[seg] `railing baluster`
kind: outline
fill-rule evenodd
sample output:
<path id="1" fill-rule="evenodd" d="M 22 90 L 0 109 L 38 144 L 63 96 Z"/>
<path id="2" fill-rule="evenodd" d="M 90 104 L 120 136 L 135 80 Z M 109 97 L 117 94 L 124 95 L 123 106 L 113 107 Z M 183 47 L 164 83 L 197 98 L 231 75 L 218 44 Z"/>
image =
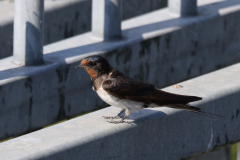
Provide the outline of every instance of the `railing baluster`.
<path id="1" fill-rule="evenodd" d="M 14 1 L 15 5 L 14 28 L 14 58 L 13 62 L 16 64 L 29 66 L 32 65 L 39 65 L 43 63 L 43 37 L 44 7 L 44 0 L 16 0 Z"/>
<path id="2" fill-rule="evenodd" d="M 121 5 L 122 0 L 93 0 L 92 3 L 92 33 L 94 38 L 97 38 L 106 41 L 117 39 L 120 39 L 121 37 Z"/>
<path id="3" fill-rule="evenodd" d="M 184 17 L 193 16 L 197 15 L 197 0 L 168 0 L 168 6 L 170 14 L 171 15 L 177 16 L 180 17 Z"/>

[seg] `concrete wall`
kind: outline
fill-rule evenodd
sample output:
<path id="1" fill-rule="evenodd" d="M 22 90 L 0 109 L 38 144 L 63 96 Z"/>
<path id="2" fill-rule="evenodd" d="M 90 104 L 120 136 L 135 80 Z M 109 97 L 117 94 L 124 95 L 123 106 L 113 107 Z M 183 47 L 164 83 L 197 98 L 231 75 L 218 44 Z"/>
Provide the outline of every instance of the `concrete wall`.
<path id="1" fill-rule="evenodd" d="M 123 123 L 123 124 L 109 124 L 102 116 L 115 115 L 121 110 L 115 107 L 108 107 L 68 121 L 4 142 L 0 144 L 0 150 L 1 160 L 23 160 L 27 159 L 36 160 L 80 160 L 84 159 L 103 160 L 107 159 L 114 160 L 173 160 L 186 159 L 200 155 L 204 153 L 220 149 L 225 146 L 240 141 L 240 131 L 238 126 L 240 125 L 240 98 L 240 86 L 239 82 L 240 76 L 239 71 L 240 63 L 235 65 L 180 83 L 184 88 L 179 88 L 167 87 L 162 90 L 178 94 L 202 96 L 203 100 L 191 104 L 200 108 L 204 111 L 216 114 L 222 115 L 223 117 L 215 119 L 182 110 L 172 109 L 164 107 L 144 109 L 137 113 L 133 113 L 126 121 L 132 121 L 132 124 Z"/>
<path id="2" fill-rule="evenodd" d="M 64 39 L 80 34 L 91 30 L 91 0 L 63 0 L 59 1 L 49 0 L 45 0 L 45 9 L 44 40 L 44 44 L 48 44 Z M 11 56 L 13 52 L 13 27 L 14 5 L 14 1 L 5 0 L 7 1 L 0 1 L 0 58 Z M 123 0 L 123 11 L 122 16 L 123 20 L 127 19 L 161 8 L 165 7 L 167 4 L 167 0 L 126 0 L 128 1 Z"/>
<path id="3" fill-rule="evenodd" d="M 77 70 L 74 68 L 80 61 L 84 57 L 93 54 L 100 54 L 106 57 L 112 65 L 131 77 L 138 80 L 155 84 L 158 87 L 163 87 L 213 71 L 240 61 L 239 50 L 240 33 L 239 29 L 240 25 L 238 19 L 240 15 L 240 7 L 237 1 L 228 1 L 212 5 L 200 6 L 201 16 L 185 19 L 177 19 L 173 17 L 169 17 L 167 9 L 160 10 L 140 17 L 123 22 L 125 40 L 116 42 L 97 42 L 91 39 L 91 34 L 88 33 L 65 40 L 51 45 L 45 46 L 44 65 L 33 67 L 19 67 L 15 66 L 11 63 L 12 57 L 1 60 L 0 67 L 1 72 L 0 77 L 0 107 L 0 139 L 6 138 L 35 130 L 49 124 L 106 106 L 92 90 L 89 76 L 82 70 Z"/>

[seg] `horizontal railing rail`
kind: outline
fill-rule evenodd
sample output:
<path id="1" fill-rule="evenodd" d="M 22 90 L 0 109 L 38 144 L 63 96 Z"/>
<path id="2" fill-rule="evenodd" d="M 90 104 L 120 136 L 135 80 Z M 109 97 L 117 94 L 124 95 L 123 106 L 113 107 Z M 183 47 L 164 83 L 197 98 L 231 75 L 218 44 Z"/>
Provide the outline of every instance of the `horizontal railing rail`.
<path id="1" fill-rule="evenodd" d="M 44 0 L 15 0 L 14 33 L 14 46 L 13 63 L 17 64 L 21 66 L 41 65 L 43 62 L 43 37 L 44 33 L 43 29 L 44 21 L 43 14 L 44 16 Z M 121 22 L 121 10 L 122 0 L 92 0 L 92 32 L 93 38 L 99 39 L 105 41 L 109 41 L 118 40 L 122 39 Z M 197 9 L 196 0 L 169 0 L 169 8 L 170 14 L 177 15 L 177 16 L 184 17 L 196 15 Z"/>

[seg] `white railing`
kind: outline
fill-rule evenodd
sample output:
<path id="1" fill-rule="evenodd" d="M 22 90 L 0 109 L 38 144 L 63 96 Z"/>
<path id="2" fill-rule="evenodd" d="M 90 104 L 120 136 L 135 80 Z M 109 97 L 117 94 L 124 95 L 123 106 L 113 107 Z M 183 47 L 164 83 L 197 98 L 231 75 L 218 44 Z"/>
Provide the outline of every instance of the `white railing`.
<path id="1" fill-rule="evenodd" d="M 44 0 L 15 0 L 14 32 L 14 51 L 13 62 L 21 66 L 30 66 L 39 65 L 43 63 L 43 30 L 44 20 L 43 16 L 44 12 Z M 105 41 L 109 41 L 121 39 L 122 35 L 121 26 L 121 8 L 122 0 L 92 0 L 92 37 L 98 39 Z M 178 16 L 183 17 L 197 15 L 197 9 L 196 0 L 169 0 L 169 11 L 170 15 Z"/>
<path id="2" fill-rule="evenodd" d="M 13 62 L 19 65 L 24 65 L 28 66 L 33 65 L 39 65 L 43 63 L 43 39 L 44 11 L 44 0 L 15 0 L 15 5 L 14 28 L 14 58 Z"/>

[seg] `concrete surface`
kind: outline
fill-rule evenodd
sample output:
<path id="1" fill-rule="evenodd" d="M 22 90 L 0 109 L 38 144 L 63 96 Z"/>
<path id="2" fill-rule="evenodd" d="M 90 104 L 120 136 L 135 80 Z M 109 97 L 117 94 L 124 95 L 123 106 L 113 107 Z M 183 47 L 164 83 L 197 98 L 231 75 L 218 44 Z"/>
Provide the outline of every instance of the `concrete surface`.
<path id="1" fill-rule="evenodd" d="M 80 34 L 91 30 L 91 5 L 92 7 L 91 0 L 45 0 L 45 11 L 44 40 L 44 44 L 48 44 L 64 39 Z M 13 52 L 13 28 L 14 6 L 14 0 L 5 0 L 0 2 L 0 58 L 11 56 Z M 123 5 L 123 12 L 122 16 L 123 20 L 127 19 L 161 8 L 165 7 L 167 4 L 167 0 L 128 0 L 126 1 L 124 0 Z"/>
<path id="2" fill-rule="evenodd" d="M 169 14 L 173 16 L 180 17 L 185 17 L 196 16 L 198 13 L 197 0 L 168 0 L 168 4 Z"/>
<path id="3" fill-rule="evenodd" d="M 240 21 L 238 21 L 240 14 L 240 5 L 238 0 L 233 0 L 209 5 L 205 5 L 199 8 L 200 16 L 192 18 L 179 18 L 169 17 L 167 9 L 157 11 L 132 19 L 123 22 L 123 33 L 126 40 L 111 42 L 99 42 L 91 39 L 91 32 L 65 40 L 51 45 L 45 46 L 44 64 L 40 66 L 30 67 L 19 67 L 11 63 L 12 57 L 0 60 L 0 69 L 0 139 L 2 139 L 15 136 L 35 130 L 52 123 L 104 107 L 106 104 L 102 102 L 98 96 L 92 91 L 91 82 L 88 75 L 82 70 L 76 70 L 74 67 L 79 64 L 82 58 L 94 54 L 99 54 L 106 57 L 112 65 L 131 77 L 138 80 L 154 84 L 160 88 L 180 82 L 222 68 L 240 61 L 239 31 Z"/>
<path id="4" fill-rule="evenodd" d="M 92 0 L 92 25 L 91 30 L 93 38 L 99 39 L 103 41 L 107 41 L 118 40 L 122 38 L 121 21 L 122 23 L 122 0 Z"/>
<path id="5" fill-rule="evenodd" d="M 53 126 L 4 142 L 0 144 L 0 150 L 1 160 L 21 160 L 25 159 L 40 160 L 63 160 L 98 159 L 125 159 L 137 160 L 141 159 L 162 160 L 174 160 L 188 158 L 199 155 L 203 153 L 219 149 L 226 145 L 240 141 L 240 131 L 238 126 L 240 125 L 240 98 L 239 100 L 240 92 L 239 74 L 240 64 L 237 64 L 178 84 L 184 87 L 176 89 L 171 86 L 163 90 L 179 94 L 202 96 L 203 100 L 191 104 L 200 108 L 204 111 L 224 116 L 221 118 L 214 119 L 186 111 L 162 107 L 151 109 L 145 109 L 133 114 L 126 120 L 134 122 L 131 124 L 109 124 L 102 116 L 117 114 L 120 110 L 115 107 L 109 107 Z"/>
<path id="6" fill-rule="evenodd" d="M 17 64 L 21 66 L 34 66 L 43 64 L 43 41 L 44 29 L 43 31 L 44 23 L 44 0 L 16 0 L 18 1 L 14 1 L 15 6 L 14 31 L 14 40 L 13 63 Z"/>

